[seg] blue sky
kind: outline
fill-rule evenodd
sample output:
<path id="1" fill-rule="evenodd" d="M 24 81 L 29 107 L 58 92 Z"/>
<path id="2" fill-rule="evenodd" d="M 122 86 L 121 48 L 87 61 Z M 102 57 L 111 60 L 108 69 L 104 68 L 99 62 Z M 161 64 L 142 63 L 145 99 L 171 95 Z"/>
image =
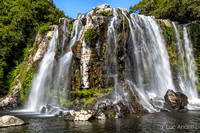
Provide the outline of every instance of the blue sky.
<path id="1" fill-rule="evenodd" d="M 75 18 L 78 13 L 85 13 L 92 10 L 92 7 L 95 7 L 99 5 L 105 4 L 105 3 L 110 5 L 112 9 L 113 8 L 118 8 L 116 7 L 126 8 L 128 10 L 131 5 L 133 6 L 138 3 L 139 3 L 140 0 L 54 0 L 54 4 L 55 4 L 57 8 L 59 8 L 64 11 L 66 15 L 70 17 Z"/>

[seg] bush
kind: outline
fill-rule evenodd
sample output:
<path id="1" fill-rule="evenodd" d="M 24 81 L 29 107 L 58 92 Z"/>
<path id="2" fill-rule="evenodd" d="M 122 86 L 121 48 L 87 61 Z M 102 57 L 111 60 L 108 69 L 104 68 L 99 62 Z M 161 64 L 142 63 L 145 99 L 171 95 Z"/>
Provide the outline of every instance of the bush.
<path id="1" fill-rule="evenodd" d="M 100 14 L 104 16 L 112 16 L 113 14 L 111 12 L 105 11 L 101 11 Z"/>
<path id="2" fill-rule="evenodd" d="M 95 38 L 95 34 L 93 29 L 91 28 L 90 28 L 86 30 L 84 34 L 84 37 L 87 42 L 88 42 L 94 39 Z"/>

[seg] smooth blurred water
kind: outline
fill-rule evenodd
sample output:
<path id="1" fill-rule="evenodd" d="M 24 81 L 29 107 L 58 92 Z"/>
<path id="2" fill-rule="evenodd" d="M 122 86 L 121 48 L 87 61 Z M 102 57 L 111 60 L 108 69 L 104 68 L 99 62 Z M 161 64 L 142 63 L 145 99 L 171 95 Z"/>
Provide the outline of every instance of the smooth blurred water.
<path id="1" fill-rule="evenodd" d="M 27 122 L 27 124 L 22 126 L 9 127 L 5 128 L 0 128 L 0 133 L 22 133 L 26 132 L 35 133 L 67 133 L 75 132 L 77 133 L 81 132 L 82 133 L 100 133 L 104 132 L 109 133 L 126 133 L 133 132 L 131 133 L 144 132 L 152 133 L 161 132 L 178 132 L 182 133 L 189 132 L 200 132 L 200 111 L 189 111 L 187 112 L 174 112 L 166 113 L 168 112 L 153 113 L 142 116 L 142 117 L 118 119 L 100 120 L 101 121 L 96 120 L 90 121 L 81 121 L 73 122 L 65 121 L 64 118 L 58 117 L 42 117 L 39 115 L 12 113 L 10 114 L 17 116 L 21 118 Z M 4 114 L 9 114 L 8 112 L 0 113 L 1 117 Z"/>

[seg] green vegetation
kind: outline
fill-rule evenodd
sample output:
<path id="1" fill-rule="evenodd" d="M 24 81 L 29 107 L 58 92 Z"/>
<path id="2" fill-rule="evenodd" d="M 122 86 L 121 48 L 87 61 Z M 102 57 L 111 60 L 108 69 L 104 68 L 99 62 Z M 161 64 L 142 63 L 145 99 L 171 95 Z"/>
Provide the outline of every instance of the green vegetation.
<path id="1" fill-rule="evenodd" d="M 86 30 L 84 34 L 84 37 L 87 42 L 88 42 L 94 39 L 95 38 L 95 34 L 93 29 L 91 28 L 90 28 Z"/>
<path id="2" fill-rule="evenodd" d="M 48 30 L 49 32 L 51 28 L 49 23 L 45 24 L 44 25 L 40 27 L 39 32 L 41 34 L 46 34 Z"/>
<path id="3" fill-rule="evenodd" d="M 197 67 L 198 71 L 197 72 L 199 78 L 200 76 L 200 22 L 195 22 L 197 23 L 193 23 L 189 24 L 190 34 L 192 41 L 194 49 L 194 54 Z M 200 91 L 200 77 L 198 80 L 199 82 L 197 86 L 199 91 Z"/>
<path id="4" fill-rule="evenodd" d="M 8 91 L 9 87 L 8 77 L 8 73 L 14 73 L 10 75 L 16 76 L 16 72 L 19 71 L 19 66 L 15 67 L 20 64 L 24 59 L 24 57 L 28 58 L 29 52 L 27 47 L 32 47 L 34 40 L 36 34 L 38 30 L 42 33 L 44 33 L 49 30 L 49 25 L 58 24 L 60 18 L 65 16 L 63 12 L 56 8 L 54 4 L 53 5 L 53 0 L 1 0 L 0 3 L 0 43 L 1 41 L 0 48 L 0 83 L 1 93 L 4 91 Z M 14 72 L 14 68 L 18 69 Z"/>
<path id="5" fill-rule="evenodd" d="M 130 7 L 130 13 L 137 13 L 147 15 L 152 15 L 156 17 L 156 18 L 169 19 L 173 21 L 176 21 L 180 23 L 187 23 L 195 20 L 199 20 L 200 18 L 200 4 L 199 0 L 141 0 L 137 5 L 133 6 Z"/>
<path id="6" fill-rule="evenodd" d="M 106 96 L 111 93 L 113 89 L 111 88 L 105 89 L 101 88 L 99 89 L 92 87 L 94 88 L 88 89 L 84 89 L 80 91 L 80 94 L 82 94 L 84 103 L 84 107 L 90 106 L 90 104 L 91 104 L 96 100 L 99 98 L 103 98 L 101 97 Z"/>
<path id="7" fill-rule="evenodd" d="M 174 45 L 175 41 L 175 37 L 174 32 L 172 25 L 164 26 L 161 24 L 160 25 L 161 29 L 162 29 L 165 40 L 167 44 L 167 48 L 170 60 L 170 63 L 172 67 L 177 66 L 177 55 L 176 50 Z"/>
<path id="8" fill-rule="evenodd" d="M 70 39 L 72 35 L 71 35 L 73 28 L 73 24 L 69 24 L 68 26 L 69 32 L 69 34 L 68 32 Z"/>
<path id="9" fill-rule="evenodd" d="M 105 11 L 101 11 L 100 14 L 104 16 L 112 16 L 113 15 L 112 12 Z"/>

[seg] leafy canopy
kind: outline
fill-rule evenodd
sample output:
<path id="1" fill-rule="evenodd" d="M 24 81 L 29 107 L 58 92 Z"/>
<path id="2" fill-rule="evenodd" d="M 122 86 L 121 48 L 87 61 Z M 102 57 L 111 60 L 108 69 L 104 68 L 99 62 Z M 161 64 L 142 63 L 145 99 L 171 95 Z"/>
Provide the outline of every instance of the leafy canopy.
<path id="1" fill-rule="evenodd" d="M 8 73 L 17 65 L 24 60 L 24 49 L 29 46 L 30 47 L 33 43 L 36 33 L 43 25 L 47 25 L 58 24 L 59 18 L 64 17 L 65 17 L 64 12 L 59 10 L 53 3 L 53 0 L 0 0 L 0 43 L 0 89 L 8 89 L 7 76 Z"/>
<path id="2" fill-rule="evenodd" d="M 180 23 L 187 23 L 195 20 L 199 20 L 200 18 L 200 1 L 198 0 L 141 0 L 137 5 L 133 6 L 131 6 L 129 12 L 132 13 L 137 13 L 147 15 L 152 15 L 156 17 L 156 18 L 169 19 L 173 21 L 176 21 Z"/>

